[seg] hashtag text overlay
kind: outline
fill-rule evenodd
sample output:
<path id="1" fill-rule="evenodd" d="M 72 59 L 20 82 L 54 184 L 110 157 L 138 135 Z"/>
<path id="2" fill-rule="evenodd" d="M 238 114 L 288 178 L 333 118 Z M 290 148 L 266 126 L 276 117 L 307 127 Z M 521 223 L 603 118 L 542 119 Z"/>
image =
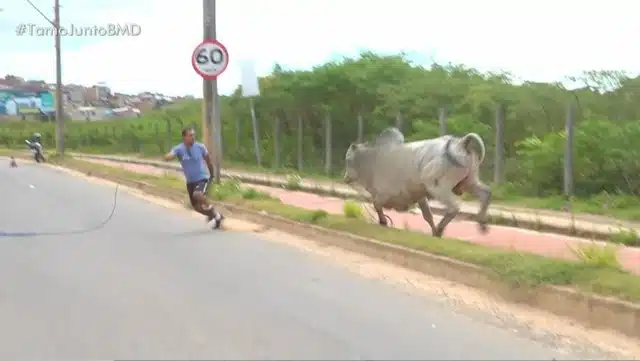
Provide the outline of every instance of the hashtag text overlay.
<path id="1" fill-rule="evenodd" d="M 110 23 L 98 25 L 85 25 L 81 26 L 72 24 L 69 26 L 60 26 L 59 33 L 60 36 L 81 37 L 122 37 L 126 36 L 133 37 L 138 36 L 142 33 L 140 25 L 129 23 Z M 49 26 L 45 26 L 32 23 L 22 23 L 17 25 L 15 31 L 17 36 L 32 36 L 39 37 L 52 36 L 56 34 L 56 28 Z"/>

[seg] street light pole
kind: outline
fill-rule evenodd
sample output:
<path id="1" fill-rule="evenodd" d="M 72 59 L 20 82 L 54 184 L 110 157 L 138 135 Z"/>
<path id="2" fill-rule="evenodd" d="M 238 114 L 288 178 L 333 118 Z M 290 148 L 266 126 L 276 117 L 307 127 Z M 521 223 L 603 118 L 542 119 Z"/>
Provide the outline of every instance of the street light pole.
<path id="1" fill-rule="evenodd" d="M 56 69 L 56 97 L 55 101 L 56 109 L 55 107 L 56 129 L 56 147 L 57 153 L 61 155 L 64 154 L 64 121 L 62 79 L 61 48 L 60 27 L 60 5 L 59 0 L 55 0 L 54 7 L 54 25 L 55 47 Z"/>

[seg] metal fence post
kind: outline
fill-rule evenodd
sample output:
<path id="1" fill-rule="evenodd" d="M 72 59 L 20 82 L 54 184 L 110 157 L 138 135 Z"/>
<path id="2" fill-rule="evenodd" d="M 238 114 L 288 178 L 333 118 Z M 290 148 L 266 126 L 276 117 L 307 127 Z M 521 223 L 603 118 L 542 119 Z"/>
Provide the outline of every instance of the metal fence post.
<path id="1" fill-rule="evenodd" d="M 438 111 L 439 127 L 439 132 L 440 136 L 442 136 L 446 135 L 447 131 L 447 115 L 446 110 L 444 107 L 440 107 Z"/>
<path id="2" fill-rule="evenodd" d="M 402 112 L 397 112 L 396 115 L 395 125 L 402 133 L 403 129 L 404 123 L 404 118 Z"/>
<path id="3" fill-rule="evenodd" d="M 504 127 L 505 109 L 504 105 L 500 104 L 496 107 L 495 122 L 495 147 L 494 170 L 494 184 L 498 185 L 504 183 L 504 173 L 503 169 L 504 165 Z"/>
<path id="4" fill-rule="evenodd" d="M 327 175 L 331 175 L 332 161 L 332 122 L 331 115 L 327 113 L 325 120 L 325 172 Z"/>
<path id="5" fill-rule="evenodd" d="M 303 167 L 303 143 L 304 139 L 303 132 L 303 125 L 304 125 L 302 116 L 298 113 L 297 122 L 297 167 L 298 171 L 302 171 Z"/>
<path id="6" fill-rule="evenodd" d="M 573 103 L 570 103 L 567 109 L 566 128 L 566 138 L 564 160 L 564 195 L 568 197 L 573 196 L 574 192 L 573 173 L 574 154 L 573 150 L 574 138 L 574 127 L 576 119 L 576 111 Z"/>
<path id="7" fill-rule="evenodd" d="M 364 125 L 364 118 L 363 120 L 362 114 L 359 113 L 357 119 L 357 142 L 359 142 L 359 143 L 363 141 Z"/>
<path id="8" fill-rule="evenodd" d="M 281 121 L 279 116 L 276 116 L 274 120 L 274 150 L 275 154 L 274 161 L 274 167 L 279 169 L 280 165 L 280 145 Z"/>

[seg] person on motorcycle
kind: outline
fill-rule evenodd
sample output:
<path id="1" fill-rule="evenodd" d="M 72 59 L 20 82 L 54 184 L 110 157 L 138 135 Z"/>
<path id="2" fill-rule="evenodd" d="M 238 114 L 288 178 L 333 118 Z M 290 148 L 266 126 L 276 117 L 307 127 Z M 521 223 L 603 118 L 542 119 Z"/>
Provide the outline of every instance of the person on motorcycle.
<path id="1" fill-rule="evenodd" d="M 30 149 L 34 152 L 34 157 L 37 162 L 44 161 L 44 157 L 43 152 L 41 141 L 41 134 L 37 132 L 33 134 L 26 140 L 25 141 Z"/>
<path id="2" fill-rule="evenodd" d="M 36 143 L 41 144 L 41 134 L 37 132 L 33 134 L 28 138 L 29 143 Z"/>

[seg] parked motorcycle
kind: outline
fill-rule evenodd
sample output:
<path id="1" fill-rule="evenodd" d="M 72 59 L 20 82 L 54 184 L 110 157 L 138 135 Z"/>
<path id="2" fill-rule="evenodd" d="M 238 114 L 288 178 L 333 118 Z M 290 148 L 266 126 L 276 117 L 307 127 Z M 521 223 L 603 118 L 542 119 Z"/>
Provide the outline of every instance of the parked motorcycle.
<path id="1" fill-rule="evenodd" d="M 44 162 L 45 162 L 45 159 L 42 145 L 40 143 L 36 142 L 32 142 L 28 140 L 25 140 L 29 148 L 32 152 L 35 160 L 37 163 Z"/>

